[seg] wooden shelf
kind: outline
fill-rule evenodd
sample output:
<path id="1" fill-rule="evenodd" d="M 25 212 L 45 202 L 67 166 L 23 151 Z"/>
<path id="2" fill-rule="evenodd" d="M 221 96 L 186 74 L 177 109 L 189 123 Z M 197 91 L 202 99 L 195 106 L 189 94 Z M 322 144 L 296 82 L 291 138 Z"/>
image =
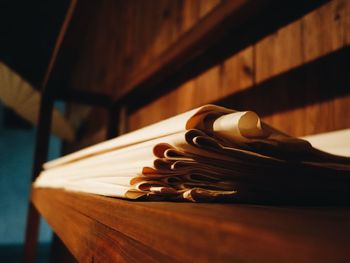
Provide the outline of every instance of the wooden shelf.
<path id="1" fill-rule="evenodd" d="M 146 262 L 289 262 L 348 262 L 349 258 L 348 249 L 350 245 L 349 237 L 350 233 L 350 208 L 296 207 L 281 207 L 232 204 L 202 204 L 163 202 L 137 202 L 53 189 L 33 189 L 32 200 L 35 206 L 45 218 L 75 257 L 80 261 L 105 262 L 113 260 L 119 262 L 136 260 Z"/>

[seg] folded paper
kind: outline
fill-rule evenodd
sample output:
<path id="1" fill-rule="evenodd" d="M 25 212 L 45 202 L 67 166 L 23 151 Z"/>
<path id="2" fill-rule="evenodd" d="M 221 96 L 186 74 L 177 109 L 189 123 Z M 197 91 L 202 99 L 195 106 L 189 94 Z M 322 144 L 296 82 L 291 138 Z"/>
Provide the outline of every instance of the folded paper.
<path id="1" fill-rule="evenodd" d="M 138 130 L 46 163 L 42 172 L 35 182 L 33 187 L 49 187 L 131 199 L 191 201 L 234 200 L 244 201 L 271 200 L 275 199 L 288 200 L 295 198 L 308 198 L 315 199 L 325 196 L 325 190 L 337 199 L 341 194 L 349 196 L 349 190 L 344 186 L 350 182 L 350 159 L 330 154 L 314 149 L 308 141 L 292 137 L 262 122 L 256 113 L 249 111 L 240 112 L 213 105 L 206 105 L 201 107 Z"/>

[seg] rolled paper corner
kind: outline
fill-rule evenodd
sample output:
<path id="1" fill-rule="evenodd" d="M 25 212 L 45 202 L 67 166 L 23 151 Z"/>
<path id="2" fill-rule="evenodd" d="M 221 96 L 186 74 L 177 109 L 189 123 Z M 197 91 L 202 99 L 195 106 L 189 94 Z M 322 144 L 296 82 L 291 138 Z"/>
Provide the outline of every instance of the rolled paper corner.
<path id="1" fill-rule="evenodd" d="M 250 139 L 257 138 L 265 138 L 266 134 L 262 128 L 260 119 L 257 114 L 251 111 L 246 111 L 242 112 L 236 112 L 229 114 L 224 115 L 216 119 L 213 124 L 213 132 L 229 140 L 237 142 L 245 142 Z"/>
<path id="2" fill-rule="evenodd" d="M 251 138 L 263 138 L 267 135 L 265 131 L 263 130 L 259 116 L 254 112 L 250 111 L 246 111 L 239 120 L 238 124 L 239 130 L 244 137 Z"/>

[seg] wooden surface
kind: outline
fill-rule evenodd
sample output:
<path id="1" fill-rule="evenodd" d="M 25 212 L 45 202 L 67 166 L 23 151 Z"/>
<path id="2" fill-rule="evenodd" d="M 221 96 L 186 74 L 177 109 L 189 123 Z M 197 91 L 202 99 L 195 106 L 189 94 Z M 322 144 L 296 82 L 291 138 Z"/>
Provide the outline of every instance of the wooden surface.
<path id="1" fill-rule="evenodd" d="M 103 92 L 107 94 L 111 94 L 120 88 L 122 80 L 134 69 L 148 65 L 157 56 L 167 48 L 185 32 L 191 29 L 195 22 L 200 19 L 199 12 L 203 16 L 215 6 L 217 1 L 208 0 L 192 1 L 153 0 L 147 1 L 134 0 L 130 1 L 116 0 L 93 0 L 89 1 L 79 1 L 71 24 L 69 28 L 59 56 L 57 66 L 54 70 L 52 78 L 54 83 L 64 83 L 66 87 L 86 90 Z"/>
<path id="2" fill-rule="evenodd" d="M 273 100 L 262 101 L 270 110 L 260 107 L 250 108 L 252 103 L 258 103 L 258 93 L 253 92 L 254 99 L 248 108 L 262 111 L 265 121 L 295 136 L 300 136 L 350 127 L 342 115 L 349 112 L 349 91 L 348 84 L 338 80 L 336 72 L 328 79 L 329 86 L 335 87 L 335 93 L 324 100 L 324 89 L 329 90 L 321 80 L 317 81 L 317 76 L 322 76 L 330 69 L 314 70 L 306 70 L 297 77 L 289 72 L 320 59 L 324 56 L 334 53 L 337 57 L 342 57 L 342 52 L 336 53 L 349 45 L 350 7 L 348 0 L 334 0 L 326 3 L 290 24 L 280 28 L 264 38 L 248 45 L 241 51 L 196 77 L 188 81 L 134 112 L 128 112 L 128 130 L 133 130 L 185 111 L 202 104 L 216 102 L 245 90 L 267 88 L 265 93 L 274 92 L 280 87 L 283 92 Z M 159 56 L 187 34 L 201 21 L 215 11 L 222 2 L 215 0 L 187 1 L 157 0 L 143 1 L 125 1 L 103 0 L 78 3 L 77 9 L 80 16 L 74 16 L 62 49 L 65 53 L 58 57 L 58 63 L 63 71 L 72 73 L 71 77 L 64 81 L 59 74 L 56 79 L 58 83 L 67 81 L 69 87 L 109 94 L 123 93 L 122 88 L 126 81 L 127 76 L 134 75 L 142 69 L 151 66 Z M 85 146 L 105 139 L 106 128 L 107 111 L 98 109 L 90 111 L 90 118 L 85 126 L 94 128 L 84 130 L 85 139 L 78 145 Z M 299 89 L 303 104 L 299 106 L 297 99 L 290 101 L 289 96 L 296 97 L 295 86 Z M 240 106 L 235 98 L 226 105 L 236 108 Z M 277 84 L 264 82 L 285 75 Z M 153 98 L 159 96 L 157 88 L 148 92 Z M 77 106 L 72 106 L 72 112 L 78 112 Z M 298 120 L 305 116 L 307 120 L 302 123 Z M 342 68 L 341 74 L 346 74 L 346 68 Z M 159 88 L 168 88 L 166 83 Z M 62 61 L 60 57 L 72 59 Z M 125 106 L 135 107 L 132 103 Z M 311 73 L 316 76 L 312 80 Z M 298 122 L 297 126 L 290 124 Z"/>
<path id="3" fill-rule="evenodd" d="M 349 117 L 350 107 L 350 80 L 347 72 L 349 57 L 350 2 L 346 0 L 333 0 L 312 11 L 306 15 L 249 46 L 239 53 L 228 58 L 221 64 L 207 71 L 140 109 L 130 114 L 129 123 L 129 130 L 133 130 L 177 114 L 206 103 L 221 102 L 225 100 L 224 105 L 237 109 L 246 110 L 254 110 L 263 117 L 266 122 L 295 136 L 301 136 L 346 128 L 350 127 Z"/>
<path id="4" fill-rule="evenodd" d="M 104 91 L 113 94 L 114 98 L 129 103 L 129 108 L 134 109 L 172 89 L 203 71 L 218 63 L 231 54 L 236 53 L 257 40 L 318 6 L 326 1 L 287 1 L 282 4 L 278 1 L 270 0 L 210 1 L 192 1 L 191 5 L 182 1 L 131 1 L 119 1 L 106 0 L 98 2 L 94 1 L 88 3 L 78 3 L 75 21 L 85 18 L 84 29 L 85 45 L 80 42 L 78 59 L 76 68 L 77 72 L 68 71 L 72 76 L 72 82 L 67 85 L 72 88 L 99 89 L 102 83 Z M 197 22 L 190 27 L 185 26 L 187 12 L 192 4 L 198 10 L 196 14 L 190 14 Z M 88 16 L 84 13 L 89 6 L 94 7 L 93 20 L 86 21 Z M 67 42 L 70 35 L 83 34 L 78 31 L 80 27 L 71 26 L 71 34 L 67 33 Z M 55 71 L 67 74 L 67 69 L 61 70 L 59 68 Z M 62 48 L 62 59 L 66 57 Z M 116 25 L 126 25 L 125 29 Z M 86 24 L 92 25 L 86 28 Z"/>
<path id="5" fill-rule="evenodd" d="M 113 260 L 117 262 L 304 262 L 349 262 L 350 256 L 348 249 L 350 245 L 350 208 L 296 207 L 281 207 L 232 204 L 202 204 L 159 202 L 137 202 L 51 189 L 34 189 L 32 199 L 37 208 L 76 258 L 82 262 L 105 262 Z"/>
<path id="6" fill-rule="evenodd" d="M 147 94 L 146 90 L 163 89 L 176 79 L 180 84 L 180 78 L 190 77 L 222 60 L 230 54 L 238 51 L 250 43 L 311 10 L 326 1 L 316 0 L 307 2 L 303 1 L 287 1 L 282 4 L 278 1 L 247 0 L 231 1 L 206 0 L 196 1 L 176 1 L 162 0 L 142 1 L 94 0 L 87 3 L 83 1 L 77 4 L 76 11 L 62 47 L 53 79 L 59 83 L 63 79 L 69 82 L 64 86 L 81 89 L 101 89 L 100 84 L 104 86 L 103 90 L 114 94 L 117 99 L 122 98 L 126 95 L 130 97 L 140 93 Z"/>
<path id="7" fill-rule="evenodd" d="M 138 109 L 144 105 L 204 71 L 221 62 L 230 55 L 235 54 L 244 48 L 284 25 L 305 14 L 325 1 L 286 1 L 282 3 L 279 1 L 268 1 L 224 1 L 216 6 L 213 11 L 196 23 L 196 25 L 156 58 L 144 67 L 139 68 L 135 71 L 127 74 L 121 86 L 115 90 L 116 98 L 129 104 L 130 111 Z"/>

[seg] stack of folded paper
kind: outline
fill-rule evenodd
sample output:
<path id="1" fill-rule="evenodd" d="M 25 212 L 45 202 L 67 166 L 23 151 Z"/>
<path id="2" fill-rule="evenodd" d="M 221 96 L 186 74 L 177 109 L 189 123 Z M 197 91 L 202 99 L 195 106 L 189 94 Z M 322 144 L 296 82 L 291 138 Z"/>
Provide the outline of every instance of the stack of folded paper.
<path id="1" fill-rule="evenodd" d="M 203 201 L 218 200 L 261 201 L 325 200 L 341 200 L 349 197 L 350 169 L 350 159 L 325 153 L 313 148 L 309 142 L 289 136 L 263 123 L 255 113 L 250 111 L 240 112 L 213 105 L 207 105 L 163 121 L 71 154 L 45 164 L 43 171 L 35 182 L 33 187 L 51 187 L 123 198 L 155 200 L 180 200 Z"/>

